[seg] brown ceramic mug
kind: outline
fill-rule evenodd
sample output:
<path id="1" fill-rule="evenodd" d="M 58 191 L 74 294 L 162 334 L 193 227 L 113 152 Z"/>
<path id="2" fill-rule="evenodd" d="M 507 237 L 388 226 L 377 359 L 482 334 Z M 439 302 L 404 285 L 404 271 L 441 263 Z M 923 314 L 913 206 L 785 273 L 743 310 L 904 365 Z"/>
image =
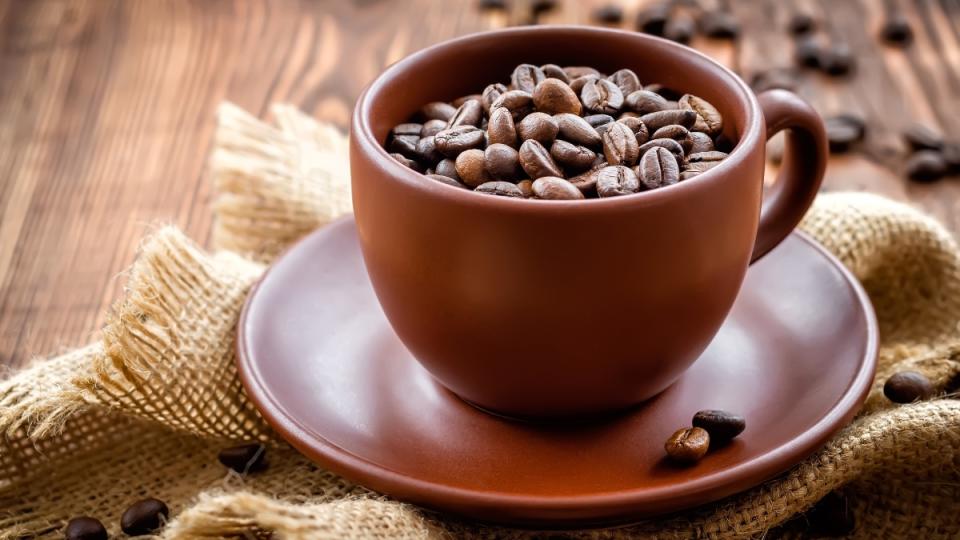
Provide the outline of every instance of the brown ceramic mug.
<path id="1" fill-rule="evenodd" d="M 399 61 L 377 78 L 358 101 L 352 120 L 351 165 L 354 210 L 365 264 L 381 306 L 400 339 L 438 381 L 469 402 L 509 416 L 540 417 L 589 414 L 624 408 L 646 400 L 668 387 L 697 359 L 720 328 L 737 295 L 748 265 L 772 249 L 792 231 L 814 199 L 825 169 L 827 147 L 822 120 L 811 107 L 791 93 L 779 89 L 755 96 L 744 82 L 725 67 L 689 48 L 647 35 L 598 28 L 561 26 L 516 28 L 472 35 L 433 46 Z M 480 92 L 488 83 L 504 80 L 520 62 L 536 64 L 589 65 L 608 72 L 631 67 L 645 84 L 655 82 L 703 97 L 716 106 L 725 118 L 724 134 L 738 143 L 727 159 L 714 168 L 680 184 L 628 196 L 578 201 L 525 200 L 477 194 L 429 179 L 394 161 L 382 147 L 392 126 L 404 122 L 425 103 Z M 766 137 L 788 129 L 781 175 L 764 198 L 763 183 Z"/>

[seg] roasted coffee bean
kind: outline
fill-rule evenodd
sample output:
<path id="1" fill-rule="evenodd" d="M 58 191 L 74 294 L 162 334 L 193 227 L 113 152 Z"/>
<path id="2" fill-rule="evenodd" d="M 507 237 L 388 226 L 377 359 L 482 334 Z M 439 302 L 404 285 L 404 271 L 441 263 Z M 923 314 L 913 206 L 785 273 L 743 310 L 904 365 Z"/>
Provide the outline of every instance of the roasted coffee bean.
<path id="1" fill-rule="evenodd" d="M 436 101 L 428 104 L 421 108 L 421 115 L 427 120 L 438 120 L 447 121 L 456 113 L 457 109 L 448 103 Z"/>
<path id="2" fill-rule="evenodd" d="M 641 120 L 647 127 L 651 133 L 665 126 L 675 124 L 680 125 L 689 129 L 693 128 L 699 116 L 697 112 L 688 108 L 686 109 L 676 109 L 666 110 L 645 114 L 641 116 Z"/>
<path id="3" fill-rule="evenodd" d="M 169 509 L 165 503 L 155 498 L 148 498 L 136 502 L 127 508 L 121 516 L 121 528 L 124 533 L 133 536 L 149 534 L 161 528 L 166 522 L 169 516 Z"/>
<path id="4" fill-rule="evenodd" d="M 470 94 L 457 98 L 451 102 L 451 105 L 458 109 L 461 106 L 467 101 L 471 100 L 475 100 L 480 101 L 482 97 L 480 94 Z"/>
<path id="5" fill-rule="evenodd" d="M 818 537 L 841 537 L 846 536 L 853 532 L 856 527 L 854 515 L 845 497 L 837 492 L 830 492 L 813 506 L 805 515 L 809 528 L 808 534 Z"/>
<path id="6" fill-rule="evenodd" d="M 487 140 L 488 144 L 505 144 L 509 146 L 516 146 L 518 141 L 516 129 L 512 114 L 507 108 L 498 107 L 493 110 L 489 118 L 487 126 Z"/>
<path id="7" fill-rule="evenodd" d="M 641 156 L 646 154 L 650 150 L 658 147 L 663 148 L 672 153 L 679 163 L 683 160 L 685 154 L 682 146 L 676 141 L 672 139 L 664 138 L 662 139 L 653 139 L 642 145 L 640 145 L 639 150 Z"/>
<path id="8" fill-rule="evenodd" d="M 541 177 L 532 182 L 532 189 L 535 196 L 540 199 L 553 200 L 572 200 L 583 199 L 584 197 L 580 190 L 570 182 L 562 178 L 554 177 Z"/>
<path id="9" fill-rule="evenodd" d="M 634 134 L 638 144 L 639 145 L 645 144 L 650 138 L 649 130 L 639 117 L 631 117 L 618 120 L 618 122 L 627 126 Z"/>
<path id="10" fill-rule="evenodd" d="M 593 67 L 585 66 L 566 66 L 562 68 L 571 81 L 580 77 L 588 75 L 592 75 L 596 77 L 602 77 L 601 73 Z"/>
<path id="11" fill-rule="evenodd" d="M 597 154 L 585 146 L 578 145 L 558 139 L 554 141 L 550 149 L 550 154 L 554 161 L 569 171 L 582 171 L 590 167 L 596 159 Z"/>
<path id="12" fill-rule="evenodd" d="M 601 126 L 604 126 L 615 121 L 615 120 L 612 116 L 605 114 L 594 114 L 592 115 L 584 116 L 583 119 L 590 125 L 596 129 Z"/>
<path id="13" fill-rule="evenodd" d="M 603 144 L 603 152 L 607 162 L 611 165 L 622 165 L 631 166 L 635 164 L 639 158 L 639 145 L 635 135 L 628 126 L 620 122 L 616 122 L 611 124 L 609 128 L 602 134 Z"/>
<path id="14" fill-rule="evenodd" d="M 461 153 L 456 157 L 455 164 L 456 170 L 461 182 L 471 187 L 476 187 L 491 180 L 485 166 L 485 154 L 483 150 L 475 149 L 470 149 Z"/>
<path id="15" fill-rule="evenodd" d="M 584 194 L 591 193 L 595 191 L 599 173 L 602 168 L 592 168 L 580 174 L 570 177 L 568 180 Z"/>
<path id="16" fill-rule="evenodd" d="M 608 76 L 607 79 L 615 84 L 620 89 L 622 96 L 626 96 L 643 88 L 635 72 L 629 69 L 621 69 Z"/>
<path id="17" fill-rule="evenodd" d="M 947 166 L 949 173 L 956 173 L 960 172 L 960 143 L 946 143 L 943 148 L 941 154 Z"/>
<path id="18" fill-rule="evenodd" d="M 656 93 L 648 90 L 639 90 L 626 96 L 624 103 L 627 109 L 642 115 L 665 110 L 669 108 L 668 100 Z"/>
<path id="19" fill-rule="evenodd" d="M 579 96 L 585 84 L 591 80 L 602 79 L 599 75 L 588 74 L 577 78 L 570 81 L 569 85 L 574 92 Z"/>
<path id="20" fill-rule="evenodd" d="M 901 46 L 908 44 L 912 41 L 913 35 L 912 29 L 906 17 L 899 13 L 891 13 L 884 22 L 880 34 L 882 39 L 889 44 Z"/>
<path id="21" fill-rule="evenodd" d="M 257 472 L 266 468 L 267 464 L 266 459 L 266 448 L 263 444 L 257 443 L 252 443 L 225 448 L 218 453 L 218 460 L 222 465 L 239 473 Z"/>
<path id="22" fill-rule="evenodd" d="M 553 176 L 562 177 L 563 175 L 559 167 L 551 157 L 548 151 L 541 143 L 534 139 L 530 139 L 523 142 L 520 148 L 519 153 L 520 164 L 529 177 L 534 180 L 541 177 L 548 176 Z"/>
<path id="23" fill-rule="evenodd" d="M 927 182 L 934 181 L 941 178 L 947 174 L 948 166 L 941 153 L 933 150 L 921 150 L 911 155 L 908 159 L 905 166 L 905 173 L 909 179 L 920 182 Z"/>
<path id="24" fill-rule="evenodd" d="M 485 160 L 485 169 L 493 180 L 515 180 L 521 177 L 523 172 L 519 163 L 519 156 L 517 150 L 504 144 L 497 143 L 488 145 L 484 152 Z"/>
<path id="25" fill-rule="evenodd" d="M 602 141 L 600 136 L 593 127 L 585 118 L 569 113 L 563 113 L 553 116 L 558 126 L 558 137 L 575 144 L 591 147 L 596 147 L 600 145 Z"/>
<path id="26" fill-rule="evenodd" d="M 447 158 L 442 160 L 436 165 L 434 173 L 437 175 L 445 176 L 459 182 L 459 176 L 456 171 L 454 160 Z"/>
<path id="27" fill-rule="evenodd" d="M 823 50 L 818 39 L 814 36 L 807 36 L 800 39 L 795 43 L 794 54 L 794 59 L 795 63 L 803 67 L 816 68 L 820 67 L 823 54 Z"/>
<path id="28" fill-rule="evenodd" d="M 462 152 L 469 149 L 482 147 L 485 141 L 484 136 L 484 132 L 473 126 L 458 126 L 458 127 L 447 129 L 438 133 L 434 136 L 436 148 L 444 155 L 453 159 Z"/>
<path id="29" fill-rule="evenodd" d="M 480 9 L 499 10 L 506 9 L 507 5 L 507 0 L 479 0 L 478 5 Z"/>
<path id="30" fill-rule="evenodd" d="M 699 24 L 702 32 L 708 37 L 718 39 L 732 39 L 738 36 L 740 32 L 740 25 L 732 15 L 726 11 L 716 10 L 703 12 L 699 20 Z"/>
<path id="31" fill-rule="evenodd" d="M 659 4 L 643 9 L 637 14 L 636 23 L 637 30 L 649 34 L 659 36 L 663 36 L 666 24 L 669 19 L 670 11 L 670 6 L 665 4 Z"/>
<path id="32" fill-rule="evenodd" d="M 690 428 L 682 428 L 673 433 L 665 443 L 664 447 L 668 457 L 674 462 L 687 465 L 695 463 L 701 459 L 706 453 L 710 445 L 710 438 L 708 433 L 700 427 L 692 427 Z"/>
<path id="33" fill-rule="evenodd" d="M 533 102 L 532 95 L 528 92 L 520 90 L 511 90 L 500 95 L 491 105 L 491 109 L 503 107 L 509 110 L 513 116 L 515 122 L 521 119 L 533 110 Z"/>
<path id="34" fill-rule="evenodd" d="M 672 139 L 678 142 L 682 147 L 685 155 L 692 149 L 693 141 L 691 137 L 691 132 L 682 126 L 678 125 L 669 125 L 661 128 L 651 135 L 653 139 L 658 139 L 663 138 Z"/>
<path id="35" fill-rule="evenodd" d="M 598 170 L 596 177 L 596 187 L 598 196 L 602 198 L 617 196 L 627 195 L 638 192 L 640 188 L 639 179 L 633 170 L 625 166 L 608 166 Z"/>
<path id="36" fill-rule="evenodd" d="M 422 124 L 416 123 L 404 123 L 396 126 L 391 130 L 390 139 L 388 146 L 388 151 L 401 154 L 412 159 L 416 157 L 416 145 L 420 137 L 422 129 Z"/>
<path id="37" fill-rule="evenodd" d="M 517 183 L 516 185 L 521 192 L 524 198 L 530 198 L 534 197 L 532 185 L 533 181 L 526 179 Z"/>
<path id="38" fill-rule="evenodd" d="M 64 530 L 64 536 L 66 540 L 107 540 L 108 534 L 103 524 L 98 520 L 92 517 L 82 516 L 70 520 L 67 524 Z"/>
<path id="39" fill-rule="evenodd" d="M 704 133 L 695 131 L 688 133 L 692 142 L 691 148 L 689 149 L 688 154 L 706 152 L 714 150 L 714 144 L 712 138 L 708 135 Z"/>
<path id="40" fill-rule="evenodd" d="M 594 10 L 593 15 L 594 19 L 600 22 L 610 24 L 615 24 L 621 22 L 623 18 L 623 11 L 622 7 L 616 4 L 605 4 Z"/>
<path id="41" fill-rule="evenodd" d="M 833 117 L 828 119 L 824 122 L 827 135 L 830 153 L 842 153 L 848 151 L 852 145 L 861 140 L 864 132 L 860 126 L 842 117 Z"/>
<path id="42" fill-rule="evenodd" d="M 816 22 L 811 14 L 804 12 L 797 12 L 792 15 L 788 23 L 788 28 L 789 32 L 795 35 L 801 35 L 806 34 L 814 30 L 816 26 Z"/>
<path id="43" fill-rule="evenodd" d="M 624 97 L 619 87 L 611 81 L 604 79 L 590 79 L 583 87 L 580 94 L 581 100 L 585 108 L 592 113 L 611 114 L 617 113 L 623 106 Z"/>
<path id="44" fill-rule="evenodd" d="M 468 125 L 478 127 L 480 126 L 483 115 L 483 108 L 479 100 L 472 99 L 463 103 L 454 113 L 449 119 L 447 125 L 448 129 L 455 127 Z"/>
<path id="45" fill-rule="evenodd" d="M 845 43 L 835 43 L 826 49 L 822 54 L 820 60 L 820 69 L 831 76 L 839 76 L 846 75 L 854 69 L 855 62 L 855 58 L 849 46 Z"/>
<path id="46" fill-rule="evenodd" d="M 744 417 L 733 413 L 721 410 L 701 410 L 696 413 L 693 418 L 692 423 L 693 427 L 699 427 L 707 431 L 710 437 L 711 443 L 720 443 L 730 440 L 734 438 L 744 431 L 746 426 Z"/>
<path id="47" fill-rule="evenodd" d="M 482 92 L 480 101 L 484 111 L 488 114 L 490 113 L 492 105 L 500 96 L 508 91 L 507 87 L 500 83 L 495 83 L 487 86 Z"/>
<path id="48" fill-rule="evenodd" d="M 675 184 L 679 181 L 679 166 L 676 158 L 670 151 L 662 147 L 656 147 L 643 154 L 637 173 L 641 184 L 648 190 Z"/>
<path id="49" fill-rule="evenodd" d="M 569 84 L 570 80 L 569 76 L 566 73 L 563 68 L 555 64 L 545 64 L 539 67 L 543 72 L 546 78 L 551 78 L 559 80 L 565 83 Z"/>
<path id="50" fill-rule="evenodd" d="M 929 379 L 924 375 L 918 372 L 912 371 L 903 371 L 894 374 L 885 382 L 883 390 L 886 397 L 891 401 L 897 403 L 909 403 L 927 399 L 933 396 L 934 390 L 933 386 Z"/>
<path id="51" fill-rule="evenodd" d="M 535 87 L 541 82 L 546 79 L 544 72 L 537 66 L 529 64 L 521 64 L 516 67 L 511 75 L 511 85 L 513 90 L 521 90 L 532 94 Z"/>
<path id="52" fill-rule="evenodd" d="M 458 188 L 469 189 L 469 187 L 454 179 L 448 176 L 439 174 L 427 174 L 426 176 L 431 179 L 439 182 L 445 184 Z"/>
<path id="53" fill-rule="evenodd" d="M 941 134 L 928 126 L 921 124 L 912 124 L 903 134 L 904 139 L 911 149 L 916 150 L 941 150 L 944 144 L 944 140 Z"/>
<path id="54" fill-rule="evenodd" d="M 422 164 L 433 166 L 445 157 L 436 149 L 435 140 L 435 136 L 422 137 L 417 143 L 416 148 L 417 160 Z"/>
<path id="55" fill-rule="evenodd" d="M 714 137 L 722 131 L 723 123 L 723 118 L 717 109 L 707 101 L 697 96 L 686 94 L 679 101 L 680 110 L 690 110 L 695 112 L 697 116 L 691 130 L 704 132 Z"/>
<path id="56" fill-rule="evenodd" d="M 669 19 L 664 28 L 663 37 L 672 41 L 687 45 L 693 38 L 696 32 L 696 23 L 691 17 L 682 14 Z"/>
<path id="57" fill-rule="evenodd" d="M 566 83 L 554 78 L 548 78 L 537 85 L 533 92 L 532 97 L 534 105 L 538 112 L 553 114 L 567 113 L 579 115 L 581 111 L 581 104 L 575 92 Z"/>
<path id="58" fill-rule="evenodd" d="M 524 196 L 522 191 L 514 183 L 503 181 L 492 181 L 481 184 L 475 188 L 476 192 L 490 195 L 517 198 L 523 198 Z"/>
<path id="59" fill-rule="evenodd" d="M 645 86 L 644 89 L 658 94 L 668 100 L 678 100 L 683 94 L 682 92 L 678 92 L 670 88 L 658 83 L 654 83 Z M 669 108 L 677 108 L 676 106 L 668 107 Z"/>
<path id="60" fill-rule="evenodd" d="M 687 158 L 687 163 L 710 162 L 719 162 L 724 160 L 728 155 L 727 153 L 716 151 L 708 151 L 694 154 L 690 154 Z"/>
<path id="61" fill-rule="evenodd" d="M 419 172 L 423 172 L 423 166 L 418 162 L 414 160 L 408 158 L 398 153 L 391 153 L 390 155 L 391 157 L 405 166 L 415 171 Z"/>
<path id="62" fill-rule="evenodd" d="M 446 120 L 435 119 L 434 120 L 430 120 L 424 123 L 421 132 L 421 137 L 429 137 L 435 135 L 446 128 Z"/>
<path id="63" fill-rule="evenodd" d="M 530 5 L 531 13 L 536 16 L 541 14 L 552 10 L 556 8 L 557 4 L 557 0 L 532 0 Z"/>
<path id="64" fill-rule="evenodd" d="M 519 122 L 515 127 L 521 141 L 533 139 L 538 141 L 545 145 L 551 144 L 558 134 L 559 127 L 556 121 L 548 114 L 540 112 L 533 112 L 528 115 Z"/>

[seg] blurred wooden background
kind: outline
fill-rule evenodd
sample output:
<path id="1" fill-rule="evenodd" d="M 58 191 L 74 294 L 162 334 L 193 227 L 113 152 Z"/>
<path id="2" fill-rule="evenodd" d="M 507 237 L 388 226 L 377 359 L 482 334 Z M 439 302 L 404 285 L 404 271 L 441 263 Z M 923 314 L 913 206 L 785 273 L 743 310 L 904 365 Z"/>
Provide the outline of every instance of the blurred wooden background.
<path id="1" fill-rule="evenodd" d="M 288 101 L 321 118 L 345 127 L 352 104 L 362 87 L 390 63 L 415 50 L 456 35 L 529 21 L 529 0 L 507 0 L 509 11 L 479 11 L 476 0 L 216 0 L 188 1 L 112 0 L 0 0 L 0 366 L 21 366 L 33 356 L 46 355 L 95 339 L 107 307 L 123 291 L 123 273 L 134 257 L 139 239 L 156 223 L 174 223 L 202 243 L 209 237 L 211 189 L 204 175 L 217 104 L 227 99 L 261 116 L 272 102 Z M 955 138 L 960 137 L 960 0 L 806 0 L 701 0 L 702 5 L 731 9 L 743 25 L 743 35 L 735 43 L 698 37 L 692 44 L 749 77 L 759 70 L 791 65 L 792 42 L 784 27 L 794 5 L 801 5 L 820 18 L 827 36 L 847 41 L 858 55 L 858 72 L 845 80 L 807 72 L 797 87 L 824 115 L 850 110 L 866 116 L 870 131 L 862 151 L 833 159 L 827 178 L 828 189 L 866 189 L 917 204 L 946 222 L 953 231 L 960 231 L 960 179 L 953 177 L 928 186 L 905 181 L 898 173 L 903 157 L 900 130 L 914 121 L 923 121 Z M 900 7 L 915 29 L 915 42 L 904 50 L 883 46 L 876 38 L 888 2 Z M 567 0 L 538 19 L 540 23 L 589 23 L 592 8 L 609 2 Z M 640 2 L 623 0 L 626 27 L 631 28 Z"/>

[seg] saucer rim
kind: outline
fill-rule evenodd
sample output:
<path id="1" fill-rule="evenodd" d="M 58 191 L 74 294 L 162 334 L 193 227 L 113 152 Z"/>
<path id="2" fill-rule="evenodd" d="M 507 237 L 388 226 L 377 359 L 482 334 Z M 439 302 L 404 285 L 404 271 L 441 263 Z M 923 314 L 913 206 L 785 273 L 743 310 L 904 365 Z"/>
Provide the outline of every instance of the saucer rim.
<path id="1" fill-rule="evenodd" d="M 739 493 L 788 470 L 821 447 L 836 433 L 852 421 L 868 394 L 874 378 L 879 348 L 879 330 L 875 312 L 867 294 L 852 272 L 824 247 L 807 233 L 795 229 L 791 233 L 809 246 L 839 272 L 856 299 L 865 320 L 865 351 L 856 374 L 832 407 L 812 426 L 779 447 L 729 468 L 676 484 L 642 487 L 581 495 L 532 495 L 466 488 L 424 480 L 394 470 L 357 455 L 329 441 L 291 416 L 259 380 L 246 339 L 247 317 L 261 285 L 277 264 L 314 237 L 331 235 L 354 220 L 349 213 L 312 232 L 281 253 L 250 288 L 239 318 L 235 340 L 236 364 L 245 392 L 265 421 L 280 437 L 310 460 L 356 483 L 399 499 L 434 508 L 478 509 L 504 511 L 504 507 L 510 507 L 512 516 L 499 522 L 505 523 L 611 523 L 609 516 L 642 517 L 699 506 Z M 466 510 L 462 514 L 485 513 Z M 435 500 L 444 500 L 442 505 L 434 504 Z"/>

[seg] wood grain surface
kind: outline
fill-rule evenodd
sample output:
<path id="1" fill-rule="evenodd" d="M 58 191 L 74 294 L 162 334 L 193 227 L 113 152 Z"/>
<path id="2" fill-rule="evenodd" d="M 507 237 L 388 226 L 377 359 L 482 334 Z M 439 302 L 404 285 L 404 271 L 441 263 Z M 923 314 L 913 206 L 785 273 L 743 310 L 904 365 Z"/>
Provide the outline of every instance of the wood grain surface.
<path id="1" fill-rule="evenodd" d="M 320 118 L 345 127 L 353 102 L 364 85 L 390 63 L 422 47 L 464 33 L 530 22 L 528 1 L 512 0 L 507 11 L 479 11 L 475 1 L 435 0 L 214 0 L 192 1 L 107 0 L 0 0 L 0 366 L 21 366 L 34 356 L 45 356 L 95 339 L 109 305 L 123 292 L 124 272 L 135 255 L 138 241 L 158 223 L 174 223 L 203 244 L 209 236 L 211 190 L 205 172 L 217 105 L 226 99 L 262 116 L 272 102 L 291 102 Z M 899 132 L 912 122 L 923 121 L 957 139 L 960 130 L 960 0 L 896 1 L 915 29 L 915 42 L 905 50 L 882 46 L 876 38 L 887 2 L 876 0 L 804 0 L 702 0 L 701 5 L 731 9 L 743 24 L 743 36 L 735 43 L 698 37 L 692 44 L 749 78 L 759 70 L 791 65 L 792 41 L 784 28 L 795 4 L 816 14 L 824 26 L 823 38 L 847 41 L 859 57 L 856 75 L 840 80 L 805 71 L 797 89 L 825 115 L 851 110 L 867 117 L 870 131 L 861 151 L 832 159 L 827 181 L 828 189 L 863 189 L 912 202 L 943 220 L 954 231 L 960 230 L 960 178 L 945 179 L 932 185 L 911 184 L 899 176 L 904 154 Z M 569 0 L 539 18 L 538 23 L 590 23 L 592 8 L 608 2 Z M 623 1 L 626 29 L 644 2 Z"/>

